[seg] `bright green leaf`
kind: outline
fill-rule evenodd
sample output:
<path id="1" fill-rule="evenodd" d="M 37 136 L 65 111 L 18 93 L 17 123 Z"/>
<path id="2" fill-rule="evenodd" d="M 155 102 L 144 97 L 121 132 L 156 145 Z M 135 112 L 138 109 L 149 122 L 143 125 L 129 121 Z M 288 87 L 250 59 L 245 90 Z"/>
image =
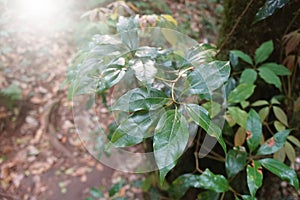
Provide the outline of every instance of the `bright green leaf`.
<path id="1" fill-rule="evenodd" d="M 229 106 L 228 111 L 230 115 L 236 123 L 240 125 L 242 127 L 246 128 L 246 123 L 248 114 L 243 110 L 239 109 L 241 108 L 235 107 L 230 107 Z"/>
<path id="2" fill-rule="evenodd" d="M 245 167 L 247 159 L 247 153 L 242 151 L 236 150 L 229 150 L 229 152 L 227 153 L 225 165 L 226 169 L 226 172 L 229 178 L 235 175 L 239 172 Z"/>
<path id="3" fill-rule="evenodd" d="M 267 83 L 275 85 L 277 88 L 281 90 L 281 81 L 277 75 L 272 71 L 267 68 L 260 68 L 258 69 L 259 71 L 259 76 Z"/>
<path id="4" fill-rule="evenodd" d="M 255 197 L 256 192 L 262 185 L 263 176 L 261 166 L 261 164 L 255 161 L 254 161 L 251 163 L 252 164 L 247 166 L 247 182 L 248 186 L 251 196 Z"/>
<path id="5" fill-rule="evenodd" d="M 136 88 L 134 89 L 129 91 L 118 99 L 114 105 L 112 106 L 112 110 L 118 110 L 126 112 L 134 112 L 142 110 L 146 110 L 147 111 L 152 110 L 156 110 L 163 107 L 170 99 L 161 91 L 154 88 Z"/>
<path id="6" fill-rule="evenodd" d="M 254 84 L 255 80 L 256 82 L 257 76 L 257 72 L 255 70 L 251 69 L 245 69 L 242 73 L 239 81 L 241 85 L 242 83 L 249 84 Z"/>
<path id="7" fill-rule="evenodd" d="M 239 84 L 235 89 L 231 91 L 228 98 L 228 102 L 231 103 L 238 103 L 245 100 L 250 97 L 253 93 L 256 86 L 252 84 Z"/>
<path id="8" fill-rule="evenodd" d="M 236 56 L 240 58 L 244 61 L 252 66 L 253 66 L 253 62 L 250 56 L 241 51 L 237 50 L 233 50 L 229 52 Z"/>
<path id="9" fill-rule="evenodd" d="M 265 142 L 258 150 L 257 155 L 266 155 L 271 154 L 277 151 L 283 147 L 289 134 L 290 134 L 291 130 L 284 130 L 277 133 L 272 137 Z"/>
<path id="10" fill-rule="evenodd" d="M 153 141 L 153 146 L 155 159 L 158 167 L 160 171 L 160 182 L 162 183 L 168 171 L 172 169 L 176 164 L 177 160 L 183 152 L 187 144 L 189 136 L 188 124 L 184 116 L 179 113 L 175 110 L 169 110 L 163 114 L 158 123 L 155 129 Z"/>
<path id="11" fill-rule="evenodd" d="M 246 125 L 247 141 L 247 142 L 250 152 L 253 152 L 258 146 L 260 142 L 262 135 L 262 125 L 260 120 L 260 116 L 258 114 L 255 110 L 251 109 L 248 116 Z"/>
<path id="12" fill-rule="evenodd" d="M 264 42 L 255 52 L 255 64 L 258 65 L 258 64 L 263 62 L 269 58 L 269 57 L 273 51 L 274 49 L 273 42 L 271 41 L 266 41 L 268 42 Z"/>
<path id="13" fill-rule="evenodd" d="M 291 75 L 291 73 L 289 69 L 282 65 L 275 63 L 266 63 L 262 65 L 258 68 L 266 68 L 270 70 L 276 74 L 276 75 L 281 76 Z"/>
<path id="14" fill-rule="evenodd" d="M 299 184 L 297 175 L 294 170 L 293 170 L 287 166 L 283 163 L 274 159 L 268 158 L 267 158 L 257 161 L 262 164 L 262 166 L 271 172 L 279 177 L 283 180 L 287 181 L 289 183 L 297 190 L 299 189 Z"/>
<path id="15" fill-rule="evenodd" d="M 274 106 L 273 107 L 273 111 L 277 119 L 286 126 L 288 126 L 288 124 L 287 117 L 285 113 L 280 107 Z"/>

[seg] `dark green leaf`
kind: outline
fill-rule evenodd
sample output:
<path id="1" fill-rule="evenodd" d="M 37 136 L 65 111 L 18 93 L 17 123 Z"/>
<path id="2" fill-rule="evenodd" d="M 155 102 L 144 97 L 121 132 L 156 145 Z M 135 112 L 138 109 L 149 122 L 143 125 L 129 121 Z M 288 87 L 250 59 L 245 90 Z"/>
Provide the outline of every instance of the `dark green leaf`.
<path id="1" fill-rule="evenodd" d="M 248 55 L 241 51 L 237 50 L 234 50 L 230 51 L 230 53 L 235 55 L 236 56 L 240 58 L 244 61 L 252 66 L 253 66 L 253 62 L 249 55 Z"/>
<path id="2" fill-rule="evenodd" d="M 294 170 L 293 170 L 287 166 L 283 163 L 274 159 L 268 158 L 267 158 L 257 161 L 265 168 L 279 177 L 283 180 L 287 181 L 289 183 L 297 190 L 299 189 L 299 184 L 297 175 Z"/>
<path id="3" fill-rule="evenodd" d="M 125 181 L 123 178 L 121 181 L 113 185 L 109 190 L 109 196 L 111 197 L 118 193 L 125 183 Z"/>
<path id="4" fill-rule="evenodd" d="M 155 129 L 153 141 L 153 146 L 155 159 L 158 167 L 160 171 L 160 182 L 163 182 L 165 177 L 169 170 L 173 168 L 176 164 L 177 160 L 183 152 L 187 144 L 189 136 L 188 124 L 184 116 L 180 114 L 177 110 L 169 110 L 163 114 L 157 125 Z"/>
<path id="5" fill-rule="evenodd" d="M 198 200 L 218 200 L 220 195 L 221 194 L 213 191 L 206 191 L 201 193 L 197 196 Z"/>
<path id="6" fill-rule="evenodd" d="M 259 71 L 259 76 L 267 83 L 275 85 L 277 88 L 281 90 L 281 81 L 279 77 L 272 71 L 267 68 L 260 68 L 258 69 Z"/>
<path id="7" fill-rule="evenodd" d="M 283 147 L 289 134 L 292 131 L 290 130 L 284 130 L 277 133 L 272 137 L 265 142 L 258 150 L 257 155 L 266 155 L 271 154 L 277 151 Z"/>
<path id="8" fill-rule="evenodd" d="M 247 142 L 250 152 L 253 152 L 258 146 L 260 142 L 262 135 L 262 125 L 260 120 L 260 116 L 258 114 L 255 110 L 251 109 L 248 116 L 246 125 L 247 141 Z"/>
<path id="9" fill-rule="evenodd" d="M 254 161 L 249 165 L 247 167 L 247 182 L 250 193 L 252 197 L 255 197 L 256 192 L 262 185 L 263 176 L 260 162 Z"/>
<path id="10" fill-rule="evenodd" d="M 229 152 L 227 153 L 225 165 L 226 169 L 226 172 L 229 178 L 235 175 L 243 169 L 246 165 L 247 157 L 247 153 L 242 151 L 236 150 L 229 150 Z"/>
<path id="11" fill-rule="evenodd" d="M 179 199 L 184 195 L 188 188 L 192 187 L 197 188 L 201 188 L 211 190 L 218 193 L 227 191 L 229 190 L 229 186 L 228 182 L 224 176 L 220 175 L 216 175 L 212 173 L 209 169 L 207 169 L 200 175 L 186 174 L 179 177 L 173 182 L 170 188 L 170 192 L 172 197 Z"/>
<path id="12" fill-rule="evenodd" d="M 199 125 L 201 127 L 211 136 L 217 139 L 220 144 L 225 152 L 226 152 L 226 145 L 222 137 L 222 132 L 220 128 L 215 124 L 212 122 L 208 114 L 208 111 L 202 107 L 196 104 L 186 104 L 186 109 L 189 115 L 195 123 Z"/>
<path id="13" fill-rule="evenodd" d="M 273 42 L 271 41 L 266 41 L 268 42 L 264 42 L 255 52 L 255 64 L 258 65 L 258 64 L 263 62 L 267 60 L 273 51 L 274 49 Z"/>
<path id="14" fill-rule="evenodd" d="M 276 75 L 280 76 L 291 75 L 291 73 L 289 69 L 282 65 L 275 63 L 266 63 L 262 65 L 258 68 L 266 68 L 270 70 L 276 74 Z"/>
<path id="15" fill-rule="evenodd" d="M 252 84 L 239 84 L 234 90 L 233 89 L 229 95 L 228 100 L 229 103 L 238 103 L 245 100 L 250 97 L 253 93 L 256 86 Z"/>
<path id="16" fill-rule="evenodd" d="M 241 108 L 235 107 L 229 107 L 228 110 L 230 115 L 236 123 L 240 125 L 241 127 L 246 128 L 246 123 L 248 114 L 243 110 L 239 109 Z"/>
<path id="17" fill-rule="evenodd" d="M 242 73 L 239 81 L 240 83 L 241 85 L 241 83 L 250 84 L 254 84 L 255 80 L 256 82 L 257 76 L 257 72 L 255 70 L 251 69 L 245 69 Z"/>
<path id="18" fill-rule="evenodd" d="M 242 195 L 242 199 L 245 200 L 258 200 L 256 198 L 249 195 Z"/>
<path id="19" fill-rule="evenodd" d="M 161 91 L 154 88 L 137 88 L 127 92 L 127 93 L 120 97 L 112 107 L 112 110 L 118 110 L 126 112 L 134 112 L 142 110 L 146 110 L 147 111 L 152 110 L 156 110 L 164 106 L 170 99 Z"/>
<path id="20" fill-rule="evenodd" d="M 267 0 L 264 5 L 264 6 L 260 8 L 258 12 L 256 14 L 255 18 L 255 22 L 262 20 L 272 15 L 276 10 L 281 8 L 289 2 L 289 0 Z"/>

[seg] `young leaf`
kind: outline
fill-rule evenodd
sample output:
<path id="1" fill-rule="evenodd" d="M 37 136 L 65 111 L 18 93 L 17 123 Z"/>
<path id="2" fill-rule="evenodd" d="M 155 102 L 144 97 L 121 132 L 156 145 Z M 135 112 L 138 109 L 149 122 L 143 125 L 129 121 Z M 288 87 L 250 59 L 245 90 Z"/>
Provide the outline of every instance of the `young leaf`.
<path id="1" fill-rule="evenodd" d="M 247 153 L 242 151 L 236 150 L 229 150 L 229 152 L 227 153 L 225 165 L 226 169 L 226 172 L 229 178 L 235 175 L 239 172 L 245 167 L 247 159 Z"/>
<path id="2" fill-rule="evenodd" d="M 228 182 L 224 176 L 222 175 L 216 175 L 212 173 L 209 169 L 206 169 L 201 175 L 187 174 L 183 175 L 179 177 L 174 181 L 173 182 L 170 188 L 170 192 L 173 198 L 179 199 L 184 195 L 188 188 L 192 187 L 197 188 L 201 188 L 209 190 L 211 190 L 218 193 L 227 191 L 229 190 L 229 186 Z"/>
<path id="3" fill-rule="evenodd" d="M 250 152 L 252 152 L 256 149 L 260 142 L 262 135 L 262 126 L 259 115 L 257 113 L 255 110 L 251 109 L 248 116 L 246 124 L 247 142 Z"/>
<path id="4" fill-rule="evenodd" d="M 277 151 L 283 147 L 289 134 L 292 131 L 290 130 L 284 130 L 277 133 L 272 137 L 265 142 L 258 150 L 257 155 L 266 155 L 271 154 Z"/>
<path id="5" fill-rule="evenodd" d="M 270 56 L 274 49 L 273 43 L 270 39 L 270 41 L 264 42 L 255 52 L 255 64 L 258 65 L 258 64 L 263 62 Z"/>
<path id="6" fill-rule="evenodd" d="M 228 111 L 230 115 L 236 123 L 240 125 L 241 127 L 246 128 L 246 123 L 248 114 L 243 110 L 239 109 L 241 108 L 235 107 L 230 107 L 229 106 Z"/>
<path id="7" fill-rule="evenodd" d="M 271 172 L 279 177 L 283 180 L 287 181 L 289 183 L 297 190 L 299 189 L 299 184 L 297 175 L 294 170 L 293 170 L 287 166 L 283 163 L 274 159 L 268 158 L 263 159 L 258 161 L 262 166 Z"/>
<path id="8" fill-rule="evenodd" d="M 277 75 L 272 71 L 267 68 L 258 68 L 259 72 L 259 76 L 267 83 L 275 85 L 277 88 L 281 90 L 281 81 Z"/>
<path id="9" fill-rule="evenodd" d="M 247 182 L 250 193 L 252 197 L 255 197 L 256 191 L 260 188 L 262 184 L 263 176 L 261 166 L 261 164 L 256 161 L 254 161 L 251 163 L 252 164 L 247 166 Z"/>
<path id="10" fill-rule="evenodd" d="M 276 75 L 280 76 L 291 75 L 291 73 L 289 69 L 282 65 L 275 63 L 264 63 L 266 64 L 262 64 L 259 68 L 266 68 L 270 70 L 276 74 Z"/>
<path id="11" fill-rule="evenodd" d="M 253 93 L 256 86 L 252 84 L 239 84 L 235 89 L 231 91 L 228 98 L 228 102 L 231 103 L 238 103 L 245 100 L 250 97 Z"/>
<path id="12" fill-rule="evenodd" d="M 143 59 L 145 60 L 139 59 L 135 59 L 135 60 L 128 62 L 130 63 L 130 67 L 134 70 L 136 78 L 140 81 L 147 84 L 152 84 L 154 81 L 155 76 L 158 70 L 157 69 L 155 66 L 155 62 L 150 59 Z"/>
<path id="13" fill-rule="evenodd" d="M 266 106 L 268 107 L 265 107 L 260 110 L 259 111 L 259 115 L 262 123 L 265 119 L 266 119 L 269 114 L 270 110 L 270 107 Z"/>
<path id="14" fill-rule="evenodd" d="M 222 132 L 220 128 L 212 122 L 209 116 L 208 115 L 208 111 L 206 110 L 202 107 L 196 104 L 186 104 L 186 109 L 189 115 L 192 119 L 192 120 L 206 131 L 208 135 L 209 135 L 216 138 L 222 147 L 225 152 L 226 152 L 226 145 L 222 137 Z"/>
<path id="15" fill-rule="evenodd" d="M 253 62 L 250 56 L 241 51 L 237 50 L 233 50 L 231 51 L 230 52 L 230 53 L 240 58 L 244 61 L 252 66 L 253 66 Z"/>
<path id="16" fill-rule="evenodd" d="M 148 111 L 151 110 L 156 110 L 163 107 L 170 99 L 161 91 L 157 89 L 153 88 L 136 88 L 134 89 L 129 91 L 118 99 L 111 109 L 114 110 L 118 110 L 126 112 L 134 112 L 142 110 Z"/>
<path id="17" fill-rule="evenodd" d="M 266 18 L 272 15 L 276 10 L 281 8 L 289 2 L 291 0 L 267 0 L 264 5 L 264 6 L 260 8 L 258 12 L 256 14 L 255 18 L 255 22 L 257 22 Z"/>
<path id="18" fill-rule="evenodd" d="M 264 100 L 258 100 L 256 101 L 250 105 L 254 107 L 258 106 L 262 106 L 269 105 L 268 101 Z"/>
<path id="19" fill-rule="evenodd" d="M 296 159 L 296 154 L 295 150 L 292 145 L 288 142 L 286 142 L 284 146 L 285 151 L 288 158 L 291 163 L 294 164 Z"/>
<path id="20" fill-rule="evenodd" d="M 255 70 L 251 69 L 245 69 L 242 73 L 239 81 L 241 85 L 242 83 L 249 84 L 254 84 L 255 80 L 256 82 L 257 76 L 257 72 Z"/>
<path id="21" fill-rule="evenodd" d="M 296 137 L 291 135 L 292 136 L 288 136 L 288 140 L 298 147 L 299 149 L 300 147 L 300 142 Z"/>
<path id="22" fill-rule="evenodd" d="M 285 127 L 281 122 L 277 121 L 275 121 L 274 124 L 276 131 L 281 131 L 286 129 L 286 125 Z"/>
<path id="23" fill-rule="evenodd" d="M 177 160 L 183 152 L 187 144 L 189 136 L 188 124 L 184 116 L 177 112 L 177 110 L 169 110 L 163 114 L 157 125 L 155 129 L 153 141 L 154 156 L 158 167 L 160 170 L 160 182 L 163 182 L 165 177 L 169 170 L 173 168 L 176 164 Z M 162 169 L 167 168 L 167 171 Z"/>
<path id="24" fill-rule="evenodd" d="M 286 115 L 283 110 L 279 107 L 275 106 L 273 106 L 273 110 L 275 115 L 278 120 L 286 126 L 288 126 L 287 116 Z"/>

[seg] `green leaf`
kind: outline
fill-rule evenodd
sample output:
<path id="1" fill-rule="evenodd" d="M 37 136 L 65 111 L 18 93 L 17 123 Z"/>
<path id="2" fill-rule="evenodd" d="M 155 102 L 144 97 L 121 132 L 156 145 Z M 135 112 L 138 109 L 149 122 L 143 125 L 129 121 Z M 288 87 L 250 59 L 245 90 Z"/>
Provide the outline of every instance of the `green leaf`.
<path id="1" fill-rule="evenodd" d="M 153 60 L 149 59 L 136 59 L 129 62 L 130 63 L 130 67 L 134 70 L 136 78 L 140 81 L 144 83 L 151 84 L 153 83 L 158 70 L 157 69 L 155 66 L 155 62 Z"/>
<path id="2" fill-rule="evenodd" d="M 277 131 L 281 131 L 286 129 L 286 126 L 281 123 L 282 122 L 276 121 L 274 123 L 275 128 Z"/>
<path id="3" fill-rule="evenodd" d="M 208 101 L 210 102 L 207 102 L 203 104 L 202 105 L 203 109 L 204 107 L 209 113 L 209 117 L 210 115 L 212 119 L 213 118 L 218 115 L 221 111 L 221 105 L 218 103 L 212 101 Z"/>
<path id="4" fill-rule="evenodd" d="M 230 53 L 240 58 L 244 61 L 252 66 L 253 66 L 253 62 L 250 56 L 241 51 L 237 50 L 233 50 L 231 51 L 230 52 Z"/>
<path id="5" fill-rule="evenodd" d="M 259 76 L 267 83 L 275 85 L 277 88 L 281 90 L 281 81 L 277 75 L 272 71 L 267 68 L 258 68 L 259 72 Z"/>
<path id="6" fill-rule="evenodd" d="M 285 162 L 284 161 L 286 157 L 286 153 L 284 148 L 279 149 L 277 152 L 274 153 L 273 158 L 281 162 Z"/>
<path id="7" fill-rule="evenodd" d="M 251 69 L 245 69 L 242 73 L 239 81 L 241 85 L 241 83 L 249 84 L 253 84 L 256 81 L 257 77 L 257 72 L 255 70 Z"/>
<path id="8" fill-rule="evenodd" d="M 274 159 L 268 158 L 263 159 L 258 161 L 262 166 L 271 172 L 279 177 L 283 180 L 287 181 L 289 183 L 297 190 L 299 189 L 299 184 L 298 180 L 297 175 L 294 170 L 293 170 L 287 166 L 283 163 Z"/>
<path id="9" fill-rule="evenodd" d="M 289 0 L 267 0 L 264 5 L 264 6 L 260 8 L 258 12 L 256 14 L 254 23 L 255 22 L 257 22 L 261 20 L 265 19 L 270 16 L 273 15 L 276 10 L 281 8 L 289 2 Z"/>
<path id="10" fill-rule="evenodd" d="M 174 181 L 173 182 L 170 188 L 170 195 L 176 199 L 180 199 L 190 187 L 207 189 L 218 193 L 227 191 L 229 190 L 229 186 L 228 182 L 224 176 L 222 175 L 216 175 L 212 173 L 209 169 L 206 169 L 201 175 L 187 174 L 185 174 L 179 177 Z"/>
<path id="11" fill-rule="evenodd" d="M 273 110 L 275 115 L 278 120 L 286 126 L 288 126 L 288 124 L 287 117 L 285 113 L 280 107 L 274 106 L 273 105 Z"/>
<path id="12" fill-rule="evenodd" d="M 10 98 L 12 100 L 20 100 L 22 95 L 22 91 L 17 84 L 14 83 L 12 84 L 8 87 L 1 90 L 0 89 L 0 93 L 1 93 L 6 96 Z"/>
<path id="13" fill-rule="evenodd" d="M 230 107 L 229 106 L 228 111 L 230 115 L 236 123 L 240 125 L 241 127 L 246 128 L 246 123 L 248 114 L 243 110 L 239 109 L 241 108 L 235 107 Z"/>
<path id="14" fill-rule="evenodd" d="M 258 68 L 266 68 L 270 70 L 276 74 L 276 75 L 280 76 L 291 75 L 291 73 L 289 69 L 282 65 L 275 63 L 266 63 L 262 65 Z"/>
<path id="15" fill-rule="evenodd" d="M 227 153 L 225 165 L 226 169 L 226 172 L 229 178 L 235 175 L 239 172 L 245 167 L 247 159 L 247 153 L 242 151 L 236 150 L 229 150 L 229 152 Z"/>
<path id="16" fill-rule="evenodd" d="M 155 129 L 153 140 L 154 158 L 155 156 L 156 163 L 160 171 L 160 182 L 162 183 L 168 171 L 172 169 L 176 164 L 177 160 L 183 152 L 187 144 L 189 136 L 188 124 L 184 116 L 177 112 L 177 110 L 169 110 L 163 114 L 157 125 Z"/>
<path id="17" fill-rule="evenodd" d="M 118 99 L 114 105 L 112 106 L 112 110 L 118 110 L 126 112 L 134 112 L 142 110 L 146 110 L 147 111 L 152 110 L 156 110 L 163 107 L 170 99 L 161 91 L 157 89 L 153 88 L 136 88 L 134 89 L 129 91 Z"/>
<path id="18" fill-rule="evenodd" d="M 291 130 L 284 130 L 277 133 L 272 137 L 265 142 L 258 150 L 257 155 L 266 155 L 271 154 L 277 151 L 283 147 L 289 134 L 290 134 Z"/>
<path id="19" fill-rule="evenodd" d="M 291 163 L 294 164 L 296 159 L 296 154 L 295 150 L 292 145 L 288 142 L 286 142 L 284 146 L 285 151 L 288 158 Z"/>
<path id="20" fill-rule="evenodd" d="M 121 181 L 113 185 L 109 190 L 109 196 L 111 197 L 118 193 L 125 183 L 125 181 L 123 178 Z"/>
<path id="21" fill-rule="evenodd" d="M 262 135 L 262 126 L 259 115 L 258 114 L 255 110 L 251 109 L 248 116 L 246 125 L 247 141 L 247 142 L 250 152 L 253 152 L 258 146 L 260 142 Z"/>
<path id="22" fill-rule="evenodd" d="M 207 191 L 200 193 L 197 197 L 198 200 L 218 200 L 220 195 L 221 194 L 213 191 L 208 190 L 210 191 Z"/>
<path id="23" fill-rule="evenodd" d="M 251 163 L 252 164 L 247 166 L 247 182 L 250 193 L 252 197 L 255 197 L 256 192 L 262 185 L 263 176 L 260 162 L 254 161 Z"/>
<path id="24" fill-rule="evenodd" d="M 230 67 L 229 62 L 218 61 L 214 61 L 212 62 L 203 64 L 199 66 L 193 71 L 188 75 L 187 80 L 189 84 L 190 90 L 189 92 L 192 94 L 209 94 L 220 87 L 227 81 L 230 74 Z"/>
<path id="25" fill-rule="evenodd" d="M 139 17 L 137 16 L 128 18 L 121 16 L 120 16 L 117 25 L 116 23 L 117 32 L 118 32 L 123 43 L 125 44 L 129 51 L 130 50 L 135 50 L 138 48 L 138 44 L 139 40 L 137 29 L 139 28 Z"/>
<path id="26" fill-rule="evenodd" d="M 124 76 L 126 72 L 126 70 L 123 66 L 113 64 L 115 65 L 112 65 L 107 68 L 101 73 L 97 88 L 97 90 L 100 94 L 101 93 L 115 85 L 120 81 L 121 81 Z"/>
<path id="27" fill-rule="evenodd" d="M 231 91 L 228 98 L 228 102 L 231 103 L 238 103 L 245 100 L 250 97 L 253 93 L 256 86 L 252 84 L 246 84 L 242 83 L 244 84 L 239 84 L 235 89 Z"/>
<path id="28" fill-rule="evenodd" d="M 261 106 L 269 105 L 269 102 L 265 100 L 258 100 L 256 101 L 250 105 L 254 107 Z"/>
<path id="29" fill-rule="evenodd" d="M 300 142 L 296 137 L 291 135 L 292 136 L 288 136 L 288 140 L 298 147 L 299 149 L 300 147 Z"/>
<path id="30" fill-rule="evenodd" d="M 255 64 L 258 65 L 258 64 L 263 62 L 269 58 L 269 57 L 273 51 L 274 49 L 273 43 L 270 39 L 270 41 L 264 42 L 255 52 Z"/>
<path id="31" fill-rule="evenodd" d="M 270 110 L 270 107 L 266 106 L 268 107 L 265 107 L 259 110 L 259 114 L 261 121 L 261 122 L 265 121 L 265 120 L 269 114 Z"/>
<path id="32" fill-rule="evenodd" d="M 94 187 L 90 189 L 90 193 L 93 197 L 98 198 L 103 198 L 104 196 L 101 190 L 97 188 Z"/>
<path id="33" fill-rule="evenodd" d="M 220 128 L 212 122 L 208 114 L 208 111 L 202 107 L 196 104 L 186 104 L 186 109 L 188 113 L 188 114 L 194 122 L 204 129 L 207 133 L 209 135 L 217 139 L 220 144 L 225 152 L 226 152 L 226 145 L 222 137 L 222 132 Z"/>
<path id="34" fill-rule="evenodd" d="M 241 196 L 243 200 L 256 200 L 258 199 L 249 195 L 243 195 Z"/>

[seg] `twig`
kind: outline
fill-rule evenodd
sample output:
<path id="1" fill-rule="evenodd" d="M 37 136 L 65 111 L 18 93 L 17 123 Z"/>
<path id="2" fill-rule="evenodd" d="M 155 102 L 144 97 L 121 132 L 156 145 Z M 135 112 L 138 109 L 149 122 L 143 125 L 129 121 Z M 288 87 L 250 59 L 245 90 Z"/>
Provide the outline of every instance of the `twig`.
<path id="1" fill-rule="evenodd" d="M 227 43 L 230 37 L 232 37 L 233 34 L 241 20 L 248 10 L 253 2 L 255 1 L 253 0 L 249 1 L 249 2 L 241 14 L 238 18 L 236 22 L 232 28 L 229 34 L 227 34 L 226 38 L 224 40 L 221 44 L 219 49 L 216 55 L 217 57 L 221 51 Z"/>

